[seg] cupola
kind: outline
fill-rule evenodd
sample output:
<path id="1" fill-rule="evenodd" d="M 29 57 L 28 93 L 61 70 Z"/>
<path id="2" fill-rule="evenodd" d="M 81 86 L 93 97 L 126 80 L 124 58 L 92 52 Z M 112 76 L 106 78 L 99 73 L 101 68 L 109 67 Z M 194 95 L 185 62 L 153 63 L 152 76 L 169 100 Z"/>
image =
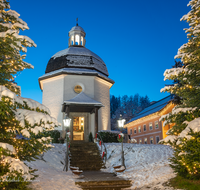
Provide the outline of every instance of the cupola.
<path id="1" fill-rule="evenodd" d="M 78 26 L 78 22 L 76 25 L 77 26 L 72 27 L 70 31 L 69 32 L 69 44 L 68 42 L 69 47 L 74 46 L 78 46 L 85 47 L 86 39 L 85 41 L 85 36 L 86 34 L 82 27 Z"/>

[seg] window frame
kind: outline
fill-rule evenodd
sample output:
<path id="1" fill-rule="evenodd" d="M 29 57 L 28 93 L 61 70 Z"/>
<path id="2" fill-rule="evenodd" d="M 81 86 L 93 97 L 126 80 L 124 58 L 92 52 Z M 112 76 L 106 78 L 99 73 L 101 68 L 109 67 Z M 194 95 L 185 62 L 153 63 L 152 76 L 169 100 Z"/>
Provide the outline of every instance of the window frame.
<path id="1" fill-rule="evenodd" d="M 138 128 L 134 127 L 134 134 L 137 134 L 137 129 Z"/>
<path id="2" fill-rule="evenodd" d="M 150 144 L 154 144 L 154 139 L 152 135 L 150 138 Z M 151 143 L 151 138 L 153 138 L 153 143 Z"/>
<path id="3" fill-rule="evenodd" d="M 142 126 L 138 126 L 138 133 L 141 133 L 142 132 L 141 127 Z M 140 127 L 140 132 L 139 130 Z"/>
<path id="4" fill-rule="evenodd" d="M 153 130 L 153 123 L 151 121 L 149 124 L 149 131 Z M 150 124 L 152 124 L 152 129 L 150 129 Z"/>
<path id="5" fill-rule="evenodd" d="M 148 144 L 147 138 L 146 137 L 144 138 L 144 144 Z M 146 141 L 145 141 L 146 138 Z M 145 143 L 146 142 L 146 143 Z"/>
<path id="6" fill-rule="evenodd" d="M 144 131 L 144 126 L 145 126 L 147 125 L 145 124 L 143 124 L 143 131 L 146 132 L 147 130 L 147 128 L 145 127 L 146 128 Z"/>
<path id="7" fill-rule="evenodd" d="M 160 140 L 160 136 L 157 136 L 156 137 L 156 143 L 157 145 Z M 157 143 L 157 137 L 159 138 L 159 141 Z"/>
<path id="8" fill-rule="evenodd" d="M 143 144 L 142 143 L 142 138 L 139 139 L 139 144 Z M 141 139 L 141 143 L 140 142 Z"/>
<path id="9" fill-rule="evenodd" d="M 156 121 L 155 122 L 155 129 L 159 129 L 159 123 L 160 122 Z M 156 128 L 156 122 L 157 122 L 158 126 L 158 128 Z"/>

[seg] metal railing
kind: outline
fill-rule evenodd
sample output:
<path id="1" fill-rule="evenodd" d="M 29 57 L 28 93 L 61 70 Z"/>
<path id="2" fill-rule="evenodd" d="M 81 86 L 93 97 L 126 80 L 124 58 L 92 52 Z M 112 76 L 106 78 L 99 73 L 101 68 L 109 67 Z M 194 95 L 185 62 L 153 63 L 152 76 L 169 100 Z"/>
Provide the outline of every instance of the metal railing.
<path id="1" fill-rule="evenodd" d="M 65 164 L 63 170 L 64 171 L 68 171 L 69 155 L 69 138 L 67 132 L 66 133 L 66 140 L 65 138 L 66 144 L 66 150 L 65 154 L 66 152 L 65 157 Z"/>
<path id="2" fill-rule="evenodd" d="M 97 135 L 97 140 L 99 136 L 99 138 L 100 138 L 98 142 L 99 144 L 101 140 L 101 144 L 99 145 L 100 147 L 100 152 L 102 159 L 104 162 L 104 164 L 106 164 L 107 158 L 107 150 L 105 145 L 100 134 L 101 133 L 97 133 L 98 137 Z"/>

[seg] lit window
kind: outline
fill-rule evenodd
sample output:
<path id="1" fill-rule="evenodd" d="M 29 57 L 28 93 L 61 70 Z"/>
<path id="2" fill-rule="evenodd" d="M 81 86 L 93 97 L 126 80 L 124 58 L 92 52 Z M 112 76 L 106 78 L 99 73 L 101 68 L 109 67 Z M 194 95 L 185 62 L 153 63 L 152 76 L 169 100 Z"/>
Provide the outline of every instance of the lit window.
<path id="1" fill-rule="evenodd" d="M 152 130 L 153 128 L 153 127 L 152 123 L 149 123 L 149 130 Z"/>
<path id="2" fill-rule="evenodd" d="M 139 139 L 139 144 L 142 144 L 142 139 Z"/>
<path id="3" fill-rule="evenodd" d="M 132 135 L 132 129 L 130 129 L 130 135 Z"/>
<path id="4" fill-rule="evenodd" d="M 79 35 L 76 35 L 75 38 L 75 45 L 79 45 L 80 43 L 80 39 Z"/>
<path id="5" fill-rule="evenodd" d="M 138 127 L 138 132 L 141 133 L 141 126 Z"/>
<path id="6" fill-rule="evenodd" d="M 155 121 L 155 129 L 158 129 L 159 128 L 158 121 Z"/>
<path id="7" fill-rule="evenodd" d="M 153 144 L 153 137 L 150 137 L 150 144 Z"/>
<path id="8" fill-rule="evenodd" d="M 147 144 L 147 138 L 144 138 L 144 144 Z"/>
<path id="9" fill-rule="evenodd" d="M 157 145 L 160 140 L 159 136 L 156 136 L 156 141 Z"/>
<path id="10" fill-rule="evenodd" d="M 137 133 L 136 126 L 134 129 L 134 134 L 136 134 Z"/>
<path id="11" fill-rule="evenodd" d="M 146 124 L 144 124 L 143 127 L 143 131 L 146 131 Z"/>

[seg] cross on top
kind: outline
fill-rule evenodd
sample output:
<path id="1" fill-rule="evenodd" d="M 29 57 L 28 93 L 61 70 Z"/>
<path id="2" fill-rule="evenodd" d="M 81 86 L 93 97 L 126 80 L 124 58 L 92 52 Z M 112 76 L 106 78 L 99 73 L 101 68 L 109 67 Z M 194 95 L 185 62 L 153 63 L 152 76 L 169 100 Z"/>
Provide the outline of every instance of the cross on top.
<path id="1" fill-rule="evenodd" d="M 76 18 L 76 26 L 78 26 L 78 18 Z"/>

